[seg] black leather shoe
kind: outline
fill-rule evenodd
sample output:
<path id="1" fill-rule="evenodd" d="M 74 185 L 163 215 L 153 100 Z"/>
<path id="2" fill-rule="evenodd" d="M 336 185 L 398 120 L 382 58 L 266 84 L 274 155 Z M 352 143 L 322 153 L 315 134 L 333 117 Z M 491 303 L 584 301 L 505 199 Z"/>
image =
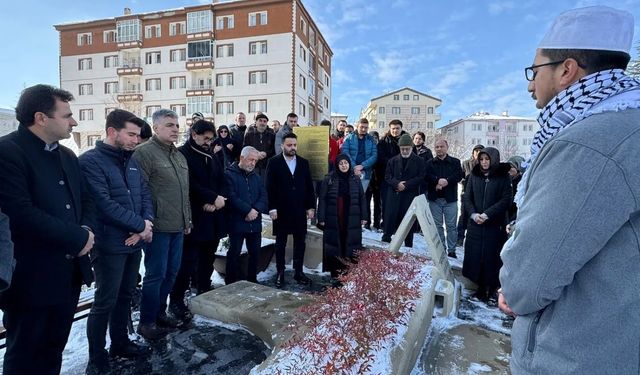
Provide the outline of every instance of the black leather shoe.
<path id="1" fill-rule="evenodd" d="M 455 251 L 452 251 L 448 252 L 448 257 L 457 259 L 457 255 Z"/>
<path id="2" fill-rule="evenodd" d="M 312 281 L 311 280 L 311 279 L 307 277 L 304 273 L 298 273 L 294 275 L 294 280 L 299 284 L 306 285 L 310 285 Z"/>
<path id="3" fill-rule="evenodd" d="M 142 336 L 145 340 L 150 341 L 155 341 L 160 339 L 164 337 L 168 334 L 168 331 L 164 329 L 159 327 L 155 324 L 145 324 L 143 325 L 139 325 L 137 329 L 138 334 Z"/>
<path id="4" fill-rule="evenodd" d="M 89 359 L 86 370 L 85 369 L 85 374 L 90 375 L 98 375 L 111 374 L 112 369 L 105 350 L 104 354 L 99 355 Z"/>
<path id="5" fill-rule="evenodd" d="M 160 327 L 173 329 L 178 327 L 181 323 L 181 321 L 175 318 L 174 318 L 163 312 L 159 314 L 156 320 L 156 324 Z"/>
<path id="6" fill-rule="evenodd" d="M 136 344 L 130 341 L 123 344 L 119 344 L 116 346 L 112 345 L 110 348 L 109 353 L 111 357 L 134 358 L 144 356 L 151 354 L 151 347 Z"/>
<path id="7" fill-rule="evenodd" d="M 171 303 L 169 306 L 169 310 L 173 316 L 174 316 L 183 323 L 189 323 L 193 319 L 193 315 L 186 306 L 182 303 Z"/>
<path id="8" fill-rule="evenodd" d="M 284 286 L 285 282 L 284 272 L 278 272 L 275 283 L 276 288 L 281 288 Z"/>

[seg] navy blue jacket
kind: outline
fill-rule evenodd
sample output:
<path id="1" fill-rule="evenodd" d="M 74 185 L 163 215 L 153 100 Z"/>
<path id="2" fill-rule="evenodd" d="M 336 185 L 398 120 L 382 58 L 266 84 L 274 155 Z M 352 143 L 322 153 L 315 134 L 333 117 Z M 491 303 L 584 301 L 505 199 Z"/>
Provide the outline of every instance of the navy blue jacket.
<path id="1" fill-rule="evenodd" d="M 144 220 L 153 220 L 154 216 L 151 195 L 136 160 L 132 158 L 133 151 L 121 150 L 98 140 L 95 148 L 82 154 L 79 159 L 82 170 L 87 180 L 91 194 L 98 210 L 98 224 L 94 230 L 96 248 L 107 253 L 130 253 L 141 249 L 145 242 L 141 240 L 135 246 L 125 246 L 125 240 L 133 233 L 141 233 L 145 227 Z"/>
<path id="2" fill-rule="evenodd" d="M 227 168 L 225 172 L 225 186 L 223 195 L 227 197 L 227 206 L 228 229 L 230 234 L 249 233 L 262 232 L 262 220 L 260 215 L 254 220 L 249 222 L 245 220 L 246 215 L 250 212 L 252 208 L 256 210 L 261 214 L 267 214 L 267 193 L 261 177 L 253 171 L 248 173 L 239 168 L 237 161 Z"/>

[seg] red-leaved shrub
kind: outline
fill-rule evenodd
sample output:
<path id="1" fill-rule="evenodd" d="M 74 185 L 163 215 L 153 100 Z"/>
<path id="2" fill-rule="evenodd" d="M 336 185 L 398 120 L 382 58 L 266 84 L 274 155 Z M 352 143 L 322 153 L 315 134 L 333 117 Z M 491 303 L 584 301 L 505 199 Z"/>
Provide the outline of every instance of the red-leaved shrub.
<path id="1" fill-rule="evenodd" d="M 351 266 L 347 274 L 340 277 L 343 287 L 330 289 L 323 294 L 315 297 L 315 301 L 299 310 L 300 314 L 288 327 L 296 332 L 283 346 L 283 351 L 287 353 L 287 359 L 275 373 L 279 375 L 331 374 L 332 375 L 369 373 L 371 369 L 375 351 L 380 349 L 385 340 L 397 333 L 398 325 L 405 325 L 420 295 L 420 288 L 429 276 L 423 271 L 428 263 L 428 259 L 412 255 L 394 255 L 390 252 L 377 250 L 366 250 L 358 253 L 358 263 Z"/>

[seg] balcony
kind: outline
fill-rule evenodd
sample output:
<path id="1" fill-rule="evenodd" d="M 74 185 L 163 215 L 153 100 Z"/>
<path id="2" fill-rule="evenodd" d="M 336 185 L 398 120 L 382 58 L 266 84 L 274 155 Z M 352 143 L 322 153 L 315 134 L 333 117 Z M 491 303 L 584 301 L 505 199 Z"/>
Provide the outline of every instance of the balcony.
<path id="1" fill-rule="evenodd" d="M 121 66 L 117 68 L 117 75 L 121 76 L 143 75 L 143 70 L 139 59 L 123 59 Z"/>
<path id="2" fill-rule="evenodd" d="M 186 63 L 186 69 L 191 71 L 198 70 L 209 70 L 214 68 L 213 56 L 204 56 L 206 57 L 190 58 Z"/>
<path id="3" fill-rule="evenodd" d="M 139 88 L 127 88 L 127 89 L 120 91 L 116 99 L 120 102 L 138 102 L 143 100 L 143 96 Z"/>
<path id="4" fill-rule="evenodd" d="M 203 32 L 188 33 L 187 36 L 187 41 L 203 40 L 206 39 L 212 40 L 214 39 L 214 35 L 213 31 L 201 31 Z"/>
<path id="5" fill-rule="evenodd" d="M 140 40 L 132 40 L 134 41 L 118 42 L 117 45 L 118 50 L 131 49 L 138 49 L 142 48 L 142 41 Z"/>
<path id="6" fill-rule="evenodd" d="M 198 96 L 213 96 L 214 94 L 213 84 L 205 84 L 203 85 L 193 85 L 187 88 L 186 95 L 187 97 Z"/>

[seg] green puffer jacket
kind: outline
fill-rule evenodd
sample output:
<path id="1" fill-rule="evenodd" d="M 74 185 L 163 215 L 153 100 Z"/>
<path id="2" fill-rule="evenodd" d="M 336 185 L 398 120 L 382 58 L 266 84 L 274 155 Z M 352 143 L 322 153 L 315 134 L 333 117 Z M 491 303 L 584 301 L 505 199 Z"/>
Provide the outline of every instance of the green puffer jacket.
<path id="1" fill-rule="evenodd" d="M 154 232 L 179 232 L 192 227 L 191 214 L 189 199 L 189 177 L 187 161 L 174 145 L 169 145 L 162 142 L 155 135 L 147 142 L 137 147 L 134 155 L 151 190 L 155 215 Z"/>

